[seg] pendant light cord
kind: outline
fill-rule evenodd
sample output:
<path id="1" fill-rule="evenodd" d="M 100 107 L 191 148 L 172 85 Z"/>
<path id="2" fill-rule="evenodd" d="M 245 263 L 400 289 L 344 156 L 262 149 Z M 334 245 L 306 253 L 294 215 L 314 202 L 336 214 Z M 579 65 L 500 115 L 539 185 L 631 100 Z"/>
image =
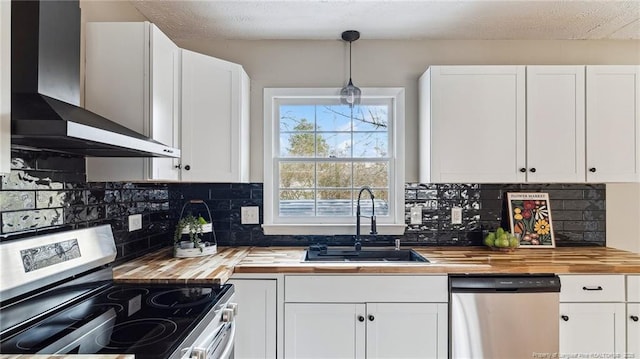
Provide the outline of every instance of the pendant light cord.
<path id="1" fill-rule="evenodd" d="M 350 70 L 349 74 L 350 80 L 351 82 L 352 74 L 352 41 L 349 41 L 350 58 Z"/>

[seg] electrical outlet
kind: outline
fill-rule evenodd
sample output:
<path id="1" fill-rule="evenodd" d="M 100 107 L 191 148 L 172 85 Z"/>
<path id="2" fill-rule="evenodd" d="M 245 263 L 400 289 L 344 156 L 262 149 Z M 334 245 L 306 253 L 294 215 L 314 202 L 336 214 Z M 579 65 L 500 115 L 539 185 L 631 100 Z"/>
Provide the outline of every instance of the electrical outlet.
<path id="1" fill-rule="evenodd" d="M 413 224 L 422 224 L 422 207 L 416 206 L 412 207 L 411 206 L 410 217 L 410 223 Z"/>
<path id="2" fill-rule="evenodd" d="M 142 228 L 142 214 L 136 214 L 134 215 L 130 215 L 128 218 L 128 231 L 130 232 L 134 231 L 139 230 Z"/>
<path id="3" fill-rule="evenodd" d="M 462 208 L 458 207 L 452 207 L 451 212 L 451 223 L 454 224 L 462 224 Z"/>
<path id="4" fill-rule="evenodd" d="M 259 207 L 255 206 L 250 206 L 246 207 L 241 207 L 241 224 L 259 224 Z"/>

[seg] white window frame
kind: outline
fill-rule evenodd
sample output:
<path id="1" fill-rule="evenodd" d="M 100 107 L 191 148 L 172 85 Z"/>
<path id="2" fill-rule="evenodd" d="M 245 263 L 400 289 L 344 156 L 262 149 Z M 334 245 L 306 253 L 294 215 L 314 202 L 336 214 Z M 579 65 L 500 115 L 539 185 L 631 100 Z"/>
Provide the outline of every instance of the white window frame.
<path id="1" fill-rule="evenodd" d="M 339 99 L 340 88 L 264 88 L 264 207 L 264 222 L 262 226 L 266 235 L 350 235 L 355 234 L 355 217 L 321 217 L 279 217 L 277 200 L 279 181 L 275 178 L 278 153 L 278 139 L 274 139 L 274 134 L 279 134 L 278 121 L 275 117 L 278 109 L 277 105 L 278 99 L 317 98 Z M 392 101 L 394 112 L 389 130 L 390 134 L 390 156 L 389 215 L 382 217 L 378 216 L 377 230 L 379 235 L 403 235 L 405 228 L 404 192 L 405 154 L 405 88 L 362 88 L 362 98 L 386 98 Z M 364 217 L 361 222 L 361 233 L 368 233 L 369 221 Z"/>

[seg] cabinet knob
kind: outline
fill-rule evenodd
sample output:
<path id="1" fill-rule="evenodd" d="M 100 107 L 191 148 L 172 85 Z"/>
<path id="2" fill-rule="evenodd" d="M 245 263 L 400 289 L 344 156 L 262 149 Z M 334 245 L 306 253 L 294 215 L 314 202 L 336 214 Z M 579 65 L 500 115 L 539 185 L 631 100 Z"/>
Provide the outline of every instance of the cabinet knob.
<path id="1" fill-rule="evenodd" d="M 593 173 L 597 172 L 596 171 L 596 168 L 590 168 L 589 171 Z"/>
<path id="2" fill-rule="evenodd" d="M 526 168 L 520 168 L 519 171 L 523 173 L 527 172 L 526 171 Z"/>
<path id="3" fill-rule="evenodd" d="M 567 315 L 563 315 L 561 316 L 562 320 L 567 321 L 569 320 L 569 317 Z"/>
<path id="4" fill-rule="evenodd" d="M 190 169 L 190 165 L 187 165 L 183 168 L 187 171 L 191 170 Z"/>
<path id="5" fill-rule="evenodd" d="M 536 168 L 531 168 L 529 171 L 533 173 L 537 172 L 536 171 Z"/>
<path id="6" fill-rule="evenodd" d="M 368 317 L 369 321 L 374 321 L 375 319 L 376 318 L 372 315 L 369 315 Z"/>
<path id="7" fill-rule="evenodd" d="M 365 319 L 364 316 L 360 315 L 359 317 L 358 315 L 358 321 L 363 322 L 364 322 Z"/>
<path id="8" fill-rule="evenodd" d="M 638 316 L 632 315 L 631 314 L 630 319 L 634 321 L 634 322 L 638 322 L 639 318 Z"/>
<path id="9" fill-rule="evenodd" d="M 176 165 L 175 164 L 174 168 L 179 169 L 183 168 L 182 167 L 182 165 L 180 164 Z"/>

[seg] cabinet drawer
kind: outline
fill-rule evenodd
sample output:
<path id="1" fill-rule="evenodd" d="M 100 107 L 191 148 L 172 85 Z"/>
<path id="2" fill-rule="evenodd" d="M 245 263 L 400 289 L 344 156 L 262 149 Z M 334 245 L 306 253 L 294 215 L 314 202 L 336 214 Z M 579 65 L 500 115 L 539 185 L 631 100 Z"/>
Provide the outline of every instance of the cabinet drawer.
<path id="1" fill-rule="evenodd" d="M 448 283 L 447 276 L 319 276 L 285 276 L 285 302 L 355 302 L 359 303 L 366 302 L 448 302 Z"/>
<path id="2" fill-rule="evenodd" d="M 640 275 L 628 275 L 627 278 L 627 302 L 640 302 Z"/>
<path id="3" fill-rule="evenodd" d="M 560 275 L 561 285 L 560 302 L 623 302 L 625 299 L 625 283 L 623 275 Z"/>

